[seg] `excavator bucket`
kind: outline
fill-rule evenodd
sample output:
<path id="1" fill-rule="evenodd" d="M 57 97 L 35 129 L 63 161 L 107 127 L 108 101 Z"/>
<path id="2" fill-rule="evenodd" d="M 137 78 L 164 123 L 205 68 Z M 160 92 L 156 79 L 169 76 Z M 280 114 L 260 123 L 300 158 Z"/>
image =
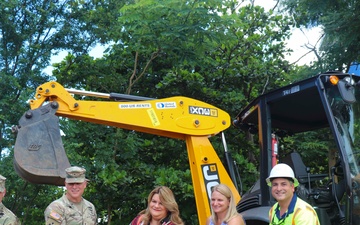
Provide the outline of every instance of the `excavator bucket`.
<path id="1" fill-rule="evenodd" d="M 65 169 L 71 166 L 65 152 L 60 134 L 59 121 L 58 117 L 55 115 L 56 109 L 56 104 L 53 103 L 42 106 L 34 110 L 29 110 L 23 115 L 19 121 L 19 127 L 14 149 L 14 167 L 19 176 L 29 182 L 39 184 L 50 184 L 59 186 L 63 186 L 66 174 L 65 173 Z"/>

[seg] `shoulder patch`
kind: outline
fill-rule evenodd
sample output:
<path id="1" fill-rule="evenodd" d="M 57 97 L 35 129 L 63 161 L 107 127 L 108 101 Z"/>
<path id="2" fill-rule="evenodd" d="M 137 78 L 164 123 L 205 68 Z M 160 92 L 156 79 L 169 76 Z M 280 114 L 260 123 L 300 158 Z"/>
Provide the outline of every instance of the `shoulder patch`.
<path id="1" fill-rule="evenodd" d="M 51 211 L 49 215 L 49 217 L 57 221 L 61 221 L 62 218 L 61 215 L 54 211 Z"/>

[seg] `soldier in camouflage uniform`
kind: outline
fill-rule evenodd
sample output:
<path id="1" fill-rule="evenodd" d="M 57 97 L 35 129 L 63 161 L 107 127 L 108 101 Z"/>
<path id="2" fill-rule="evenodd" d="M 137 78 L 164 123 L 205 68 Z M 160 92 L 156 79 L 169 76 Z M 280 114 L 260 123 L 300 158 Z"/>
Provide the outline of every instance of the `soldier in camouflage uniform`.
<path id="1" fill-rule="evenodd" d="M 47 207 L 44 214 L 45 216 L 46 225 L 97 225 L 97 217 L 95 208 L 93 204 L 82 197 L 88 181 L 85 177 L 86 170 L 82 168 L 74 166 L 66 169 L 66 178 L 65 180 L 66 192 L 61 198 L 54 201 Z"/>
<path id="2" fill-rule="evenodd" d="M 0 225 L 19 225 L 21 224 L 19 220 L 14 214 L 13 212 L 12 212 L 3 205 L 2 200 L 4 197 L 6 193 L 5 182 L 6 178 L 1 175 L 0 176 Z"/>

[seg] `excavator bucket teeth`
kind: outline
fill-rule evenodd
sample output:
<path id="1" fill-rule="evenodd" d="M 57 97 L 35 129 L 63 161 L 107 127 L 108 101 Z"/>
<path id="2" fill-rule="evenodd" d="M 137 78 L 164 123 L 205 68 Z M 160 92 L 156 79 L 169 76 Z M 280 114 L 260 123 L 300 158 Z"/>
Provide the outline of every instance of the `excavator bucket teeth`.
<path id="1" fill-rule="evenodd" d="M 55 114 L 57 104 L 54 102 L 33 110 L 30 110 L 25 113 L 19 121 L 19 127 L 14 149 L 14 167 L 19 176 L 21 176 L 26 181 L 37 184 L 50 184 L 59 186 L 63 186 L 66 174 L 65 173 L 65 169 L 70 166 L 70 164 L 64 149 L 61 137 L 58 118 Z"/>

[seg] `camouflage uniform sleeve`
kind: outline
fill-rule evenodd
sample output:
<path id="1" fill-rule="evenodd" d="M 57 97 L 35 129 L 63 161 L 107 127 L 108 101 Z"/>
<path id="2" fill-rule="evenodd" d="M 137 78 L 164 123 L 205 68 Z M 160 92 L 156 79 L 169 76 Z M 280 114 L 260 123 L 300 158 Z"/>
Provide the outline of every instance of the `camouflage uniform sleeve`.
<path id="1" fill-rule="evenodd" d="M 14 217 L 12 218 L 8 218 L 1 224 L 6 225 L 21 225 L 21 224 L 18 218 Z"/>
<path id="2" fill-rule="evenodd" d="M 13 218 L 8 218 L 1 224 L 6 225 L 21 225 L 20 221 L 16 218 L 12 219 Z"/>
<path id="3" fill-rule="evenodd" d="M 60 203 L 55 201 L 56 202 L 52 202 L 46 209 L 44 213 L 46 225 L 60 225 L 64 219 L 63 216 L 64 215 L 63 210 Z"/>
<path id="4" fill-rule="evenodd" d="M 14 221 L 13 221 L 10 223 L 6 225 L 21 225 L 21 224 L 20 220 L 16 217 L 15 216 Z"/>
<path id="5" fill-rule="evenodd" d="M 2 213 L 0 220 L 0 224 L 5 225 L 21 225 L 20 221 L 17 217 L 13 212 L 6 208 L 1 208 L 4 210 L 0 213 Z"/>

